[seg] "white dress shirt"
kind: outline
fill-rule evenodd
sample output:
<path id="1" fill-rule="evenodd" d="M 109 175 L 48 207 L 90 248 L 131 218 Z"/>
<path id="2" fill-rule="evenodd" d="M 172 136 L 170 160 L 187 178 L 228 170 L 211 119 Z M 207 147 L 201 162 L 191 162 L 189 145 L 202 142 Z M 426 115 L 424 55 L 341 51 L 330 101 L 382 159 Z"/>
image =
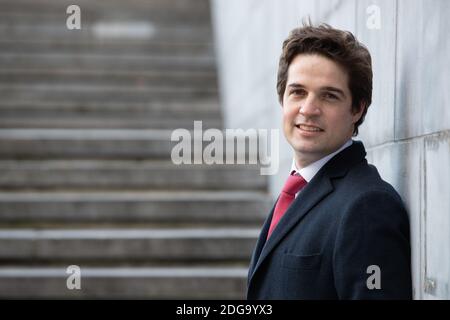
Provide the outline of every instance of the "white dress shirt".
<path id="1" fill-rule="evenodd" d="M 353 143 L 352 139 L 349 139 L 346 143 L 337 150 L 334 152 L 316 161 L 301 169 L 298 169 L 296 165 L 295 158 L 296 157 L 294 157 L 292 165 L 291 170 L 290 172 L 295 171 L 295 174 L 300 175 L 309 183 L 310 181 L 317 173 L 330 159 L 343 150 L 348 147 Z M 301 191 L 295 194 L 296 198 Z"/>

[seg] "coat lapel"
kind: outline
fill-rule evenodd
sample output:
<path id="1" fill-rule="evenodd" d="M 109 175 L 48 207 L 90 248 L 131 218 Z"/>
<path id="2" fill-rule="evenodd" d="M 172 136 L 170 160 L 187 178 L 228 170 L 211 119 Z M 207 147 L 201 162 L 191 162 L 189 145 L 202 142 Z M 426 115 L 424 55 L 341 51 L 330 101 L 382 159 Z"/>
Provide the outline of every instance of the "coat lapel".
<path id="1" fill-rule="evenodd" d="M 248 279 L 250 279 L 255 267 L 257 262 L 258 262 L 261 252 L 265 244 L 268 232 L 272 218 L 275 206 L 278 199 L 277 199 L 271 210 L 269 215 L 265 221 L 264 223 L 258 239 L 254 250 L 252 256 L 250 264 L 249 271 Z"/>
<path id="2" fill-rule="evenodd" d="M 260 237 L 258 241 L 257 248 L 262 247 L 261 252 L 251 275 L 250 280 L 264 260 L 276 246 L 284 237 L 316 204 L 333 191 L 333 187 L 330 181 L 326 178 L 313 180 L 305 187 L 285 213 L 270 237 L 266 242 L 266 239 L 271 220 L 267 219 Z M 273 211 L 273 209 L 270 217 L 271 218 Z"/>

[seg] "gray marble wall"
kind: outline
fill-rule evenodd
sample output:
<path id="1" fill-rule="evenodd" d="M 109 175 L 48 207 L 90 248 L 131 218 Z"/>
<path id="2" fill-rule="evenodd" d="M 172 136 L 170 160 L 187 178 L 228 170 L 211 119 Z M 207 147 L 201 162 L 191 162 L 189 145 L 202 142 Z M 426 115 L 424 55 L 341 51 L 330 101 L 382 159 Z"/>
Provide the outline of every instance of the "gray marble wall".
<path id="1" fill-rule="evenodd" d="M 373 102 L 357 138 L 363 141 L 368 151 L 368 161 L 377 166 L 384 179 L 393 184 L 403 198 L 409 211 L 412 230 L 414 298 L 419 299 L 450 299 L 450 293 L 450 76 L 450 43 L 448 33 L 450 29 L 450 1 L 443 0 L 211 0 L 218 62 L 221 99 L 226 128 L 252 128 L 281 129 L 281 110 L 277 100 L 276 87 L 277 66 L 282 44 L 290 30 L 300 25 L 303 18 L 309 15 L 313 22 L 326 22 L 335 27 L 352 31 L 369 49 L 372 55 L 374 72 Z M 292 153 L 280 129 L 280 169 L 277 174 L 270 177 L 270 187 L 273 197 L 277 195 L 292 162 Z"/>

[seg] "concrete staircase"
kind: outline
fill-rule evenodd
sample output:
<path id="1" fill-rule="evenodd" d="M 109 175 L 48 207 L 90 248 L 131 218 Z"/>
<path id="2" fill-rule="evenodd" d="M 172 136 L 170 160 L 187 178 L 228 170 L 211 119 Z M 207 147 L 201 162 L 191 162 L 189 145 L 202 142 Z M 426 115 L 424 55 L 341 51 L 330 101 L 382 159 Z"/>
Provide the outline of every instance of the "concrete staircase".
<path id="1" fill-rule="evenodd" d="M 262 222 L 270 208 L 265 177 L 260 175 L 258 165 L 173 165 L 169 157 L 174 143 L 170 141 L 171 131 L 176 128 L 193 129 L 193 120 L 202 120 L 204 128 L 221 128 L 209 8 L 207 0 L 82 0 L 76 2 L 81 8 L 82 30 L 66 30 L 66 9 L 73 1 L 59 0 L 0 0 L 0 298 L 181 298 L 185 299 L 244 298 L 248 261 Z M 81 269 L 81 290 L 68 290 L 66 268 L 77 264 Z"/>

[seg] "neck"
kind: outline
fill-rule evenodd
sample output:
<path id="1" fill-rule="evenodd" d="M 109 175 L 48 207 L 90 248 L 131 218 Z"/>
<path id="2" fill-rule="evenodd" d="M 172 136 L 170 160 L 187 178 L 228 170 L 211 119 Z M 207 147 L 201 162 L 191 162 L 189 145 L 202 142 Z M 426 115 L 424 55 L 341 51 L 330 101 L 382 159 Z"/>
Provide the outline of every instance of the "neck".
<path id="1" fill-rule="evenodd" d="M 298 170 L 302 169 L 306 167 L 312 163 L 320 159 L 320 156 L 319 158 L 311 156 L 312 155 L 307 155 L 296 152 L 295 155 L 295 163 Z"/>
<path id="2" fill-rule="evenodd" d="M 324 158 L 331 154 L 335 153 L 346 145 L 346 143 L 352 138 L 349 138 L 336 149 L 326 154 L 310 154 L 306 153 L 296 152 L 294 157 L 296 166 L 298 170 L 300 170 L 319 160 Z"/>

